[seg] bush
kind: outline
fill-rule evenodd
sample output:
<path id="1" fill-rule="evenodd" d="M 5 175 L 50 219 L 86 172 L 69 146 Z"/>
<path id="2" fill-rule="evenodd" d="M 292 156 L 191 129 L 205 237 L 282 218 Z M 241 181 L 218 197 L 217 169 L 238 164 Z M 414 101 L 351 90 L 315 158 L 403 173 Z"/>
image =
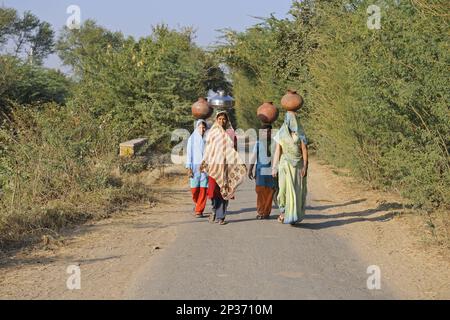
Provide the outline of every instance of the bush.
<path id="1" fill-rule="evenodd" d="M 94 218 L 106 216 L 126 203 L 149 198 L 149 190 L 143 185 L 132 185 L 113 174 L 119 168 L 128 173 L 136 173 L 146 168 L 148 164 L 137 161 L 121 162 L 118 158 L 119 143 L 136 137 L 147 137 L 149 142 L 144 151 L 151 149 L 153 155 L 167 152 L 171 145 L 170 134 L 174 128 L 190 128 L 192 123 L 190 106 L 198 97 L 206 94 L 209 86 L 216 87 L 226 83 L 223 72 L 215 63 L 213 58 L 194 44 L 191 30 L 175 31 L 163 26 L 157 26 L 151 36 L 136 41 L 131 38 L 126 39 L 119 33 L 112 33 L 88 20 L 80 31 L 66 31 L 59 42 L 58 49 L 64 61 L 73 67 L 75 83 L 70 88 L 70 98 L 65 102 L 57 99 L 60 88 L 56 83 L 64 83 L 55 72 L 22 64 L 10 58 L 0 57 L 9 63 L 1 66 L 10 79 L 18 78 L 7 88 L 8 96 L 2 93 L 2 99 L 9 104 L 8 116 L 0 127 L 0 247 L 26 239 L 34 239 L 44 232 L 56 232 L 62 228 Z M 45 101 L 49 100 L 62 103 L 38 103 L 35 101 Z M 16 102 L 33 103 L 23 106 Z M 14 72 L 19 68 L 22 73 Z"/>
<path id="2" fill-rule="evenodd" d="M 40 66 L 28 64 L 9 56 L 0 56 L 0 120 L 8 114 L 10 108 L 14 103 L 33 106 L 49 102 L 55 102 L 62 105 L 65 104 L 69 96 L 72 83 L 66 76 L 59 72 L 51 69 L 44 68 Z"/>
<path id="3" fill-rule="evenodd" d="M 193 43 L 193 33 L 191 29 L 173 30 L 163 25 L 155 26 L 150 36 L 136 40 L 130 37 L 126 39 L 119 33 L 112 33 L 88 20 L 79 31 L 65 30 L 58 44 L 58 50 L 64 62 L 73 68 L 80 80 L 74 99 L 77 104 L 88 106 L 90 112 L 104 122 L 112 125 L 113 135 L 123 141 L 139 137 L 148 137 L 151 145 L 161 151 L 168 151 L 170 146 L 170 133 L 177 128 L 191 128 L 192 120 L 190 106 L 201 96 L 205 96 L 210 86 L 214 87 L 226 83 L 224 75 L 210 56 Z"/>
<path id="4" fill-rule="evenodd" d="M 380 188 L 398 191 L 418 206 L 428 209 L 450 207 L 450 115 L 448 107 L 449 96 L 448 18 L 445 1 L 432 1 L 413 0 L 403 1 L 397 5 L 382 6 L 382 30 L 368 30 L 366 8 L 373 2 L 367 1 L 350 1 L 347 5 L 334 1 L 295 1 L 291 11 L 291 19 L 278 20 L 271 17 L 264 23 L 250 28 L 244 33 L 228 33 L 228 43 L 218 49 L 217 53 L 231 66 L 234 88 L 241 111 L 238 119 L 246 126 L 255 116 L 256 101 L 272 96 L 278 102 L 287 87 L 297 88 L 305 97 L 306 103 L 303 113 L 306 130 L 320 156 L 333 164 L 351 169 L 354 174 Z"/>
<path id="5" fill-rule="evenodd" d="M 72 110 L 52 104 L 43 106 L 41 111 L 23 107 L 16 107 L 11 115 L 12 121 L 0 129 L 0 187 L 2 191 L 0 202 L 0 244 L 9 239 L 13 240 L 32 230 L 53 229 L 75 221 L 87 215 L 91 208 L 89 195 L 101 195 L 101 191 L 107 188 L 111 174 L 114 156 L 108 152 L 109 134 L 100 128 L 97 122 L 81 109 Z"/>

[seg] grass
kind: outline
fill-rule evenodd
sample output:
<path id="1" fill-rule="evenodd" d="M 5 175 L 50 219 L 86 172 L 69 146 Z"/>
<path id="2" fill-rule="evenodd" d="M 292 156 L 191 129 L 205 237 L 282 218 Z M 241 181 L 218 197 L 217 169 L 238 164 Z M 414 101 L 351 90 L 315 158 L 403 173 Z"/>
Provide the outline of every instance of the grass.
<path id="1" fill-rule="evenodd" d="M 100 127 L 95 119 L 81 108 L 76 113 L 55 105 L 48 105 L 40 111 L 18 108 L 13 115 L 14 119 L 10 124 L 0 128 L 0 207 L 0 250 L 4 251 L 38 242 L 45 235 L 56 236 L 60 231 L 93 219 L 99 219 L 107 217 L 130 203 L 153 201 L 151 190 L 143 184 L 127 178 L 145 167 L 134 159 L 128 160 L 119 160 L 115 146 L 119 145 L 108 127 Z M 74 128 L 74 121 L 79 125 Z"/>
<path id="2" fill-rule="evenodd" d="M 115 213 L 123 209 L 131 203 L 149 203 L 157 201 L 150 188 L 140 183 L 130 183 L 128 182 L 119 187 L 112 187 L 101 191 L 84 193 L 80 193 L 76 196 L 84 200 L 75 202 L 60 200 L 49 201 L 44 207 L 29 207 L 27 211 L 22 211 L 16 210 L 10 211 L 2 210 L 0 214 L 0 251 L 7 251 L 34 244 L 40 242 L 43 237 L 50 236 L 56 239 L 60 232 L 89 221 L 102 219 L 110 217 Z"/>

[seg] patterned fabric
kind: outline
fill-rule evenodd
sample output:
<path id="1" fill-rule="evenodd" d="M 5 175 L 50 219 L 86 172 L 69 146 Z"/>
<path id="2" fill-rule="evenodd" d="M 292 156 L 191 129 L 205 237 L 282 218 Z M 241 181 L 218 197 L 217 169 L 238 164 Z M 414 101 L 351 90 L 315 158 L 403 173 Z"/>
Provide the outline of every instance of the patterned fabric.
<path id="1" fill-rule="evenodd" d="M 205 152 L 203 160 L 203 165 L 205 170 L 216 182 L 220 189 L 220 192 L 224 200 L 229 200 L 234 197 L 237 187 L 243 182 L 246 175 L 246 167 L 243 161 L 234 147 L 234 142 L 226 131 L 219 125 L 216 122 L 207 133 Z"/>

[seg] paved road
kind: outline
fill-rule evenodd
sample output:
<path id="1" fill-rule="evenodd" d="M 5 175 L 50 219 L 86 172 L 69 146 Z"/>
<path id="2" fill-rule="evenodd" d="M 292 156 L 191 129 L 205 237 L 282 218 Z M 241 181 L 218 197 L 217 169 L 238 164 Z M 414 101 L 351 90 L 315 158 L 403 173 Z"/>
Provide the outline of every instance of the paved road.
<path id="1" fill-rule="evenodd" d="M 279 224 L 276 220 L 276 210 L 274 210 L 273 220 L 255 221 L 255 208 L 256 198 L 253 182 L 247 181 L 240 189 L 237 199 L 231 202 L 227 225 L 210 224 L 206 220 L 197 220 L 190 216 L 192 208 L 186 193 L 186 201 L 181 204 L 179 214 L 185 215 L 187 221 L 178 225 L 177 240 L 140 270 L 138 279 L 129 291 L 129 297 L 135 299 L 276 299 L 384 299 L 393 297 L 386 285 L 379 291 L 367 290 L 367 263 L 361 262 L 343 240 L 333 232 L 333 228 L 313 228 L 324 221 L 308 218 L 304 221 L 309 227 L 295 227 Z M 318 213 L 313 204 L 314 190 L 310 190 L 309 198 L 310 212 Z"/>

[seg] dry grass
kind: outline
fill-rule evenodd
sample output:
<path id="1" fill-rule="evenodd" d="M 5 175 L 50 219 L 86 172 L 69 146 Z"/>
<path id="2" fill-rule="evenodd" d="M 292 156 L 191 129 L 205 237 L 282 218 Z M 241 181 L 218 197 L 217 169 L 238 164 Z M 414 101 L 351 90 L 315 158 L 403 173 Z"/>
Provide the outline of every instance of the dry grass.
<path id="1" fill-rule="evenodd" d="M 117 169 L 125 162 L 120 162 L 113 146 L 117 144 L 106 129 L 102 129 L 89 114 L 80 109 L 78 113 L 72 113 L 53 104 L 39 112 L 20 107 L 13 115 L 14 119 L 10 125 L 0 128 L 0 186 L 3 190 L 0 196 L 0 251 L 35 243 L 47 235 L 56 237 L 60 231 L 93 219 L 108 217 L 131 202 L 152 201 L 152 193 L 149 187 L 137 180 L 133 181 L 127 177 L 133 173 L 126 173 Z M 79 126 L 74 126 L 75 121 Z"/>
<path id="2" fill-rule="evenodd" d="M 441 210 L 429 213 L 416 214 L 413 220 L 416 228 L 422 236 L 422 240 L 425 245 L 431 245 L 438 246 L 447 251 L 450 251 L 450 212 Z"/>

